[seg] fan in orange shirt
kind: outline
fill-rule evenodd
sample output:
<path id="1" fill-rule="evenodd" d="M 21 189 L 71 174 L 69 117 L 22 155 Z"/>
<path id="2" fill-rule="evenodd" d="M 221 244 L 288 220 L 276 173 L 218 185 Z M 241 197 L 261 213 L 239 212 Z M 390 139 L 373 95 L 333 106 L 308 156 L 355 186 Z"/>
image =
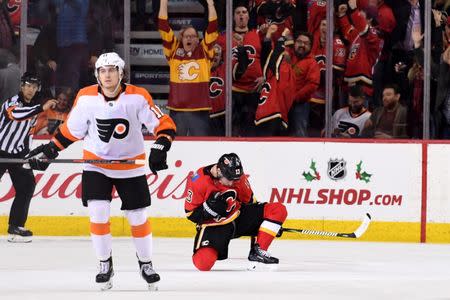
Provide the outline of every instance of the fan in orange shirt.
<path id="1" fill-rule="evenodd" d="M 61 89 L 57 95 L 57 99 L 58 103 L 54 109 L 50 109 L 47 111 L 39 115 L 34 130 L 34 134 L 41 135 L 54 134 L 57 128 L 66 120 L 71 107 L 73 102 L 73 97 L 74 93 L 70 87 L 66 87 Z"/>

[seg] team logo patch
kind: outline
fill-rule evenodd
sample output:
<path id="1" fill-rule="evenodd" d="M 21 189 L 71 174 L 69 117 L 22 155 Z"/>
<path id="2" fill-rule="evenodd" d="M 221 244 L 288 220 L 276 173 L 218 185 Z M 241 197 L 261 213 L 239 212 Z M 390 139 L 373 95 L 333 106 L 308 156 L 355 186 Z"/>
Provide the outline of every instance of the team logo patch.
<path id="1" fill-rule="evenodd" d="M 113 138 L 118 139 L 122 139 L 126 137 L 129 131 L 129 121 L 125 119 L 117 118 L 119 119 L 96 119 L 97 129 L 100 140 L 107 143 Z"/>
<path id="2" fill-rule="evenodd" d="M 221 95 L 223 91 L 223 88 L 225 84 L 223 79 L 219 77 L 212 77 L 210 78 L 209 89 L 209 93 L 211 98 L 215 98 Z"/>
<path id="3" fill-rule="evenodd" d="M 183 48 L 179 48 L 176 50 L 176 54 L 175 55 L 183 57 L 185 54 L 185 52 Z"/>
<path id="4" fill-rule="evenodd" d="M 328 163 L 328 177 L 331 179 L 336 181 L 345 178 L 346 174 L 346 163 L 343 159 L 339 160 L 340 159 L 333 159 L 335 160 L 330 159 Z"/>
<path id="5" fill-rule="evenodd" d="M 196 173 L 192 175 L 191 180 L 193 182 L 194 182 L 201 176 L 197 173 Z"/>
<path id="6" fill-rule="evenodd" d="M 194 61 L 190 61 L 192 62 L 184 63 L 180 64 L 177 69 L 178 73 L 178 79 L 182 81 L 192 81 L 196 79 L 197 79 L 200 74 L 200 67 L 198 63 Z"/>

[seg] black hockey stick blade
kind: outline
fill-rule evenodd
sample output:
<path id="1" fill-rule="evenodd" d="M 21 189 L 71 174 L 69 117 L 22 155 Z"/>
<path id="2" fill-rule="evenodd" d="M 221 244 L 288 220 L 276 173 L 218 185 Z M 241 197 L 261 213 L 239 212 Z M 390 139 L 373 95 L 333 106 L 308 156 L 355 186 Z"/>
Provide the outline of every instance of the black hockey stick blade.
<path id="1" fill-rule="evenodd" d="M 96 164 L 121 164 L 130 165 L 141 164 L 143 165 L 147 162 L 144 160 L 118 160 L 96 159 L 49 159 L 39 158 L 41 161 L 49 163 L 63 163 L 68 164 L 66 163 L 77 164 L 83 163 Z M 25 164 L 29 162 L 29 159 L 4 158 L 0 158 L 0 163 L 12 163 Z"/>
<path id="2" fill-rule="evenodd" d="M 362 236 L 366 231 L 371 221 L 371 217 L 369 213 L 366 213 L 366 214 L 362 223 L 361 224 L 354 232 L 350 233 L 344 233 L 325 231 L 321 231 L 305 229 L 284 228 L 284 227 L 281 228 L 276 237 L 280 237 L 283 233 L 284 232 L 294 232 L 302 234 L 311 235 L 323 236 L 330 237 L 355 238 L 358 238 Z"/>

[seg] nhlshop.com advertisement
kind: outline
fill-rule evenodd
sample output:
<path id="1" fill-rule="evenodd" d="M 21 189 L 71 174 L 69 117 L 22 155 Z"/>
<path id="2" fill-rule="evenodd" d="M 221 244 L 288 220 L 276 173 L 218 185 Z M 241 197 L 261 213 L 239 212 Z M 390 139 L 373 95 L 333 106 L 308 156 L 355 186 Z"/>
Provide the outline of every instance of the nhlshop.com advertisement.
<path id="1" fill-rule="evenodd" d="M 305 220 L 324 226 L 334 226 L 346 222 L 352 226 L 357 225 L 366 213 L 370 213 L 373 219 L 371 229 L 376 229 L 375 222 L 381 222 L 385 229 L 397 224 L 410 224 L 403 232 L 414 231 L 414 237 L 405 240 L 418 240 L 425 207 L 432 221 L 447 223 L 449 207 L 443 195 L 448 194 L 449 164 L 441 160 L 450 153 L 450 145 L 428 145 L 430 158 L 424 152 L 423 143 L 395 143 L 311 142 L 295 140 L 274 141 L 248 140 L 184 140 L 178 139 L 173 144 L 168 156 L 169 170 L 159 171 L 158 176 L 148 174 L 147 179 L 152 198 L 152 206 L 148 209 L 150 217 L 171 220 L 171 227 L 186 221 L 186 226 L 192 227 L 185 218 L 184 199 L 187 194 L 186 181 L 198 168 L 215 163 L 223 153 L 235 152 L 239 155 L 257 200 L 261 202 L 283 202 L 288 209 L 288 221 Z M 52 164 L 45 173 L 35 171 L 37 185 L 30 207 L 30 216 L 65 217 L 79 216 L 87 217 L 87 209 L 80 204 L 82 164 Z M 9 177 L 5 173 L 0 183 L 0 217 L 7 218 L 14 193 Z M 58 158 L 81 158 L 82 142 L 77 142 L 62 152 Z M 113 193 L 111 216 L 123 217 L 118 196 Z M 422 180 L 423 174 L 438 174 L 428 180 L 426 186 Z M 426 193 L 434 198 L 426 203 Z M 150 149 L 151 140 L 146 142 L 146 149 Z M 423 173 L 423 165 L 428 165 L 427 172 Z M 48 141 L 36 140 L 35 145 Z M 390 240 L 397 240 L 394 234 Z M 425 186 L 427 193 L 422 192 Z"/>
<path id="2" fill-rule="evenodd" d="M 161 217 L 184 217 L 184 198 L 187 192 L 186 187 L 187 177 L 201 167 L 216 162 L 222 153 L 236 152 L 241 158 L 245 172 L 259 202 L 282 202 L 287 206 L 290 219 L 357 219 L 366 212 L 376 215 L 379 220 L 394 221 L 418 221 L 420 216 L 421 174 L 421 146 L 416 144 L 360 144 L 304 142 L 257 142 L 175 141 L 168 155 L 169 170 L 158 172 L 158 176 L 148 175 L 148 183 L 152 196 L 151 215 Z M 86 210 L 80 205 L 82 164 L 53 164 L 45 173 L 35 172 L 37 185 L 29 215 L 86 215 Z M 0 193 L 0 214 L 8 214 L 9 209 L 4 205 L 12 199 L 14 193 L 8 176 L 3 176 Z M 59 158 L 80 158 L 82 151 L 82 142 L 77 142 L 62 152 Z M 113 205 L 113 215 L 122 215 L 117 205 Z M 151 141 L 147 141 L 146 148 L 150 148 Z"/>

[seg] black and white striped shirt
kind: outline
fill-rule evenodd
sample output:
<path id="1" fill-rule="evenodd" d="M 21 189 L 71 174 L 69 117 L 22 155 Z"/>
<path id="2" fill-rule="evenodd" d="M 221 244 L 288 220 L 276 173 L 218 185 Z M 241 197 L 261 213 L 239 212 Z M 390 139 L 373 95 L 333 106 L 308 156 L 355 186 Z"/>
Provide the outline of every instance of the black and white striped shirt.
<path id="1" fill-rule="evenodd" d="M 35 125 L 38 114 L 43 111 L 41 104 L 34 105 L 24 102 L 20 95 L 17 95 L 7 100 L 1 105 L 0 112 L 0 155 L 9 155 L 21 157 L 27 154 L 30 150 L 31 138 L 31 130 Z"/>

